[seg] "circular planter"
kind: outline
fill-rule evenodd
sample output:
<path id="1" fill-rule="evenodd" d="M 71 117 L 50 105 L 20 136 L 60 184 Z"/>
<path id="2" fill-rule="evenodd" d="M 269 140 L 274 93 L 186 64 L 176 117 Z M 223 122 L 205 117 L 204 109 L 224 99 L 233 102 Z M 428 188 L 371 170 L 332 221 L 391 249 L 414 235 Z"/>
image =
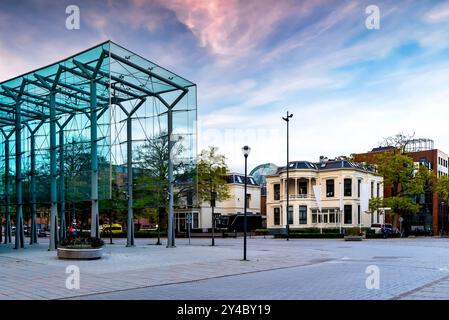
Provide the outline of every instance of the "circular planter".
<path id="1" fill-rule="evenodd" d="M 82 249 L 62 248 L 57 248 L 57 255 L 59 259 L 63 259 L 84 260 L 89 260 L 100 259 L 102 256 L 103 248 Z"/>

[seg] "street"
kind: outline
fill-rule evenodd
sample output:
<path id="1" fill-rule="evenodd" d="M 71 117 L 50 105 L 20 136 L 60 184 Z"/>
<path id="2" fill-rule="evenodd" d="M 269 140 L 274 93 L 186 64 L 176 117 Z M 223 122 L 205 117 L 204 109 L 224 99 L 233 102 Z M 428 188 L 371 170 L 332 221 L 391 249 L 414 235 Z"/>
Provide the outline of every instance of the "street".
<path id="1" fill-rule="evenodd" d="M 210 239 L 192 239 L 191 246 L 186 239 L 177 239 L 177 247 L 172 249 L 154 245 L 155 239 L 137 239 L 135 248 L 124 248 L 124 239 L 114 239 L 115 245 L 106 245 L 103 259 L 92 261 L 77 261 L 57 260 L 55 252 L 48 252 L 43 241 L 37 246 L 15 251 L 10 246 L 0 245 L 0 267 L 1 299 L 223 299 L 369 299 L 449 299 L 449 238 L 418 238 L 366 240 L 359 242 L 348 242 L 338 239 L 327 240 L 321 239 L 311 240 L 293 239 L 289 241 L 259 237 L 248 240 L 248 261 L 241 261 L 243 239 L 216 239 L 217 247 L 210 247 Z M 70 265 L 77 265 L 80 271 L 80 289 L 66 289 L 66 268 Z M 378 288 L 370 287 L 367 283 L 373 266 L 378 269 Z"/>

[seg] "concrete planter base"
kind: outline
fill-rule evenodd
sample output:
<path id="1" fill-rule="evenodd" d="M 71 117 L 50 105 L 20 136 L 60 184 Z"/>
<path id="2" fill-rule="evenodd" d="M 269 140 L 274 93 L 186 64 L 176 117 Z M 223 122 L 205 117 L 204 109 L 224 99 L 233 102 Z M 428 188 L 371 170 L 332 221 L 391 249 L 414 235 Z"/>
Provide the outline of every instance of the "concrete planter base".
<path id="1" fill-rule="evenodd" d="M 61 248 L 57 248 L 57 255 L 59 259 L 63 259 L 84 260 L 89 260 L 100 259 L 102 256 L 103 248 L 87 249 L 81 249 Z"/>
<path id="2" fill-rule="evenodd" d="M 344 240 L 347 241 L 361 241 L 363 240 L 363 236 L 344 236 Z"/>

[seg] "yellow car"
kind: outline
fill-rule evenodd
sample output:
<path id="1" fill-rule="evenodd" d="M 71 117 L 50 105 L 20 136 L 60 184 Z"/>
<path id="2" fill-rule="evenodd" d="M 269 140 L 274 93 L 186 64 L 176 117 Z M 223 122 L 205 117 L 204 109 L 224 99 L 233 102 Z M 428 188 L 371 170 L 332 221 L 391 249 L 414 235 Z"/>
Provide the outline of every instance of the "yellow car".
<path id="1" fill-rule="evenodd" d="M 112 231 L 113 234 L 119 234 L 123 232 L 123 227 L 119 224 L 112 224 L 112 226 L 111 228 L 109 224 L 104 224 L 103 227 L 102 232 L 104 233 L 108 233 Z"/>

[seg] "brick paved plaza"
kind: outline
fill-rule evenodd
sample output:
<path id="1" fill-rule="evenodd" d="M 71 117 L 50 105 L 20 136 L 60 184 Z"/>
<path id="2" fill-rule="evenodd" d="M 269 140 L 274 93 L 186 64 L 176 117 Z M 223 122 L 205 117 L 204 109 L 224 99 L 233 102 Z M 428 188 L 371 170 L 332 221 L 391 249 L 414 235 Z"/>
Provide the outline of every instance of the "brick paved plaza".
<path id="1" fill-rule="evenodd" d="M 0 245 L 0 280 L 1 286 L 0 299 L 239 299 L 449 299 L 449 238 L 422 238 L 366 240 L 359 242 L 346 242 L 342 240 L 304 240 L 296 239 L 288 241 L 260 237 L 249 239 L 248 256 L 251 261 L 242 261 L 242 239 L 217 239 L 218 246 L 210 247 L 208 239 L 192 239 L 191 245 L 184 239 L 178 239 L 176 248 L 169 249 L 154 245 L 155 239 L 138 239 L 136 247 L 124 248 L 124 240 L 114 239 L 115 245 L 106 245 L 103 259 L 94 261 L 79 261 L 57 260 L 55 252 L 47 251 L 48 244 L 43 239 L 39 245 L 17 251 L 6 245 Z M 77 265 L 80 271 L 80 289 L 66 289 L 67 265 Z M 380 272 L 380 289 L 366 289 L 366 267 L 376 265 Z"/>

